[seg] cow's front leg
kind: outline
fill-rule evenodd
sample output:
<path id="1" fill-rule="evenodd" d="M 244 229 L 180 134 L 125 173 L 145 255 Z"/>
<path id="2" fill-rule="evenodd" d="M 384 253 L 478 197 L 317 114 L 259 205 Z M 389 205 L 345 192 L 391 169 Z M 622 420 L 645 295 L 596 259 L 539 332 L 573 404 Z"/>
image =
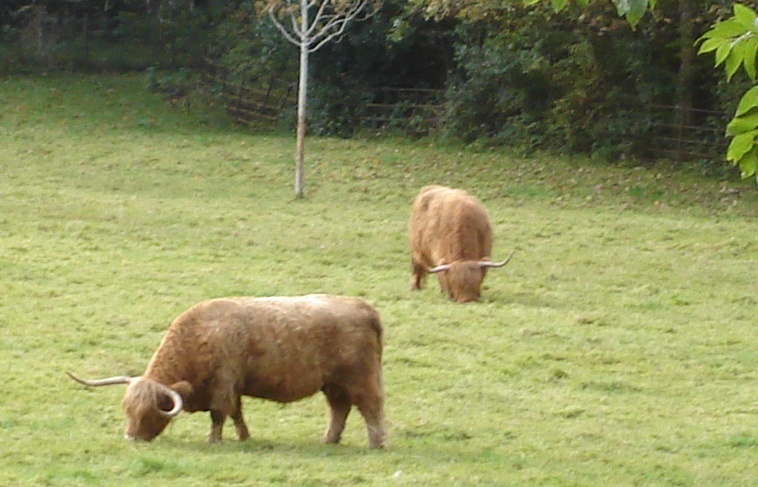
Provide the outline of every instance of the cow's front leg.
<path id="1" fill-rule="evenodd" d="M 326 443 L 339 443 L 344 429 L 346 420 L 349 414 L 352 405 L 348 393 L 341 387 L 336 387 L 325 387 L 323 391 L 327 399 L 330 409 L 330 421 L 327 429 L 322 439 Z"/>
<path id="2" fill-rule="evenodd" d="M 442 271 L 437 274 L 438 279 L 440 286 L 441 291 L 444 295 L 450 299 L 455 299 L 448 278 L 447 271 Z"/>
<path id="3" fill-rule="evenodd" d="M 211 422 L 211 428 L 207 439 L 208 443 L 218 443 L 222 441 L 222 433 L 223 427 L 226 417 L 224 413 L 214 410 L 210 410 Z"/>
<path id="4" fill-rule="evenodd" d="M 419 263 L 419 261 L 412 257 L 412 269 L 411 286 L 412 290 L 419 290 L 423 288 L 426 275 L 427 271 L 425 267 Z"/>

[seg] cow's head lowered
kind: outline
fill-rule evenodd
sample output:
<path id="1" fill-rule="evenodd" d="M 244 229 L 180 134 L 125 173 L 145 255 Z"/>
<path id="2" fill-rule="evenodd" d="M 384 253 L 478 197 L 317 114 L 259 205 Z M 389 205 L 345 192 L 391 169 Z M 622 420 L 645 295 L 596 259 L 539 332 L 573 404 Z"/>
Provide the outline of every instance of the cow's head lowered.
<path id="1" fill-rule="evenodd" d="M 485 275 L 488 268 L 505 266 L 511 259 L 515 251 L 509 255 L 507 259 L 501 262 L 492 262 L 488 260 L 477 261 L 469 260 L 456 261 L 448 264 L 441 265 L 428 269 L 428 272 L 438 274 L 439 280 L 444 292 L 453 300 L 460 303 L 478 300 L 481 294 L 481 286 Z"/>
<path id="2" fill-rule="evenodd" d="M 178 384 L 173 388 L 147 378 L 120 376 L 97 380 L 83 380 L 67 372 L 72 379 L 84 385 L 91 386 L 103 386 L 119 384 L 126 384 L 127 388 L 122 403 L 127 419 L 125 431 L 125 438 L 133 440 L 151 441 L 163 431 L 173 417 L 179 414 L 183 407 L 183 400 L 181 394 L 174 389 L 190 386 L 184 382 Z"/>

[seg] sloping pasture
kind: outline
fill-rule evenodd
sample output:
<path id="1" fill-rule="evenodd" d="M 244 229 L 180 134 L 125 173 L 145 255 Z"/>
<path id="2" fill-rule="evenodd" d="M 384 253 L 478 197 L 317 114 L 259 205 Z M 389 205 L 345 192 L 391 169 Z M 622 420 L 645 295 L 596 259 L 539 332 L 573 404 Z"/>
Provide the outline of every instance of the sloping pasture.
<path id="1" fill-rule="evenodd" d="M 758 484 L 757 194 L 751 182 L 711 180 L 683 169 L 602 165 L 541 154 L 508 154 L 443 146 L 427 141 L 308 139 L 306 199 L 293 200 L 293 136 L 250 132 L 224 125 L 209 109 L 179 110 L 143 91 L 139 77 L 52 76 L 0 79 L 0 279 L 0 356 L 3 366 L 0 406 L 0 486 L 408 485 L 661 486 L 673 485 L 746 486 Z M 385 372 L 389 442 L 384 451 L 368 451 L 361 417 L 354 411 L 340 447 L 318 442 L 327 420 L 322 396 L 285 406 L 246 398 L 243 405 L 253 439 L 238 444 L 229 423 L 223 445 L 204 444 L 210 422 L 207 414 L 181 415 L 154 443 L 142 444 L 122 440 L 121 387 L 87 390 L 65 377 L 67 370 L 92 378 L 142 372 L 172 318 L 199 300 L 228 295 L 292 295 L 314 292 L 364 296 L 381 311 L 386 331 Z M 444 300 L 433 278 L 423 292 L 411 292 L 405 227 L 411 199 L 420 186 L 433 182 L 467 188 L 486 204 L 496 229 L 495 259 L 518 251 L 509 266 L 489 273 L 481 303 L 461 305 Z"/>

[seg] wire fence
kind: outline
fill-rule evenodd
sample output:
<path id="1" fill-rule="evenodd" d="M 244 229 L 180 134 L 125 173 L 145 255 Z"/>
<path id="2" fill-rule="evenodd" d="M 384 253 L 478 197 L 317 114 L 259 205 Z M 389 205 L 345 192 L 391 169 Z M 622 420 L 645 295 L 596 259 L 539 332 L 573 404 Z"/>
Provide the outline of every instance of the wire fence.
<path id="1" fill-rule="evenodd" d="M 363 126 L 376 129 L 391 127 L 401 127 L 417 135 L 421 130 L 426 134 L 435 132 L 441 128 L 444 111 L 444 90 L 409 88 L 382 88 L 377 90 L 374 98 L 371 102 L 367 103 L 359 120 Z"/>
<path id="2" fill-rule="evenodd" d="M 236 122 L 244 125 L 253 126 L 263 121 L 268 122 L 277 122 L 286 110 L 296 105 L 296 83 L 280 79 L 276 77 L 254 77 L 237 79 L 231 78 L 226 70 L 209 62 L 204 75 L 204 81 L 214 87 L 220 95 L 226 109 Z"/>
<path id="3" fill-rule="evenodd" d="M 649 109 L 654 120 L 650 132 L 650 151 L 653 156 L 660 159 L 668 159 L 678 161 L 692 161 L 701 160 L 710 161 L 723 160 L 729 140 L 725 137 L 725 128 L 730 118 L 725 112 L 720 111 L 697 109 L 691 109 L 689 114 L 690 122 L 686 123 L 682 108 L 678 106 L 662 105 L 650 105 Z"/>
<path id="4" fill-rule="evenodd" d="M 689 114 L 690 123 L 685 123 L 681 107 L 666 105 L 650 105 L 648 109 L 650 117 L 649 138 L 645 152 L 653 159 L 665 159 L 677 161 L 723 161 L 728 142 L 724 135 L 724 128 L 730 118 L 723 112 L 710 110 L 692 109 Z M 376 91 L 373 99 L 360 109 L 357 122 L 363 127 L 374 130 L 397 129 L 412 135 L 426 135 L 437 132 L 442 126 L 444 110 L 444 90 L 408 88 L 383 88 Z M 263 121 L 272 122 L 280 121 L 285 114 L 292 114 L 296 105 L 297 88 L 296 83 L 276 78 L 253 78 L 238 80 L 231 80 L 221 68 L 211 68 L 206 75 L 206 80 L 218 87 L 228 111 L 237 123 L 254 126 Z"/>

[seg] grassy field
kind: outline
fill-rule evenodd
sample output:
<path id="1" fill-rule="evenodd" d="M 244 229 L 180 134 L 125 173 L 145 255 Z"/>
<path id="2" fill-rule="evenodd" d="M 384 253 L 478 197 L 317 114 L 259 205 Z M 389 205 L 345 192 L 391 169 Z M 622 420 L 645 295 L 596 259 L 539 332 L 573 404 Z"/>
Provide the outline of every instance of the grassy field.
<path id="1" fill-rule="evenodd" d="M 611 166 L 541 154 L 517 155 L 440 146 L 427 141 L 308 139 L 305 200 L 293 199 L 293 136 L 248 133 L 197 107 L 178 109 L 144 91 L 141 77 L 53 77 L 0 79 L 0 355 L 4 369 L 0 405 L 0 486 L 412 485 L 417 486 L 758 486 L 758 347 L 756 279 L 758 191 L 751 182 L 712 180 L 685 169 L 676 174 L 663 166 Z M 285 406 L 247 398 L 243 403 L 252 440 L 236 442 L 229 423 L 223 445 L 204 443 L 210 422 L 207 414 L 181 415 L 155 442 L 144 444 L 123 441 L 122 387 L 87 390 L 66 378 L 66 369 L 89 378 L 141 374 L 171 319 L 198 300 L 227 295 L 294 295 L 312 292 L 363 296 L 379 309 L 386 329 L 385 368 L 389 438 L 385 451 L 368 451 L 362 418 L 354 411 L 340 447 L 319 443 L 328 412 L 321 396 Z M 423 292 L 411 292 L 405 227 L 411 200 L 419 187 L 430 182 L 465 187 L 486 204 L 496 231 L 494 259 L 518 251 L 508 267 L 489 273 L 480 303 L 461 305 L 444 300 L 434 279 Z"/>

